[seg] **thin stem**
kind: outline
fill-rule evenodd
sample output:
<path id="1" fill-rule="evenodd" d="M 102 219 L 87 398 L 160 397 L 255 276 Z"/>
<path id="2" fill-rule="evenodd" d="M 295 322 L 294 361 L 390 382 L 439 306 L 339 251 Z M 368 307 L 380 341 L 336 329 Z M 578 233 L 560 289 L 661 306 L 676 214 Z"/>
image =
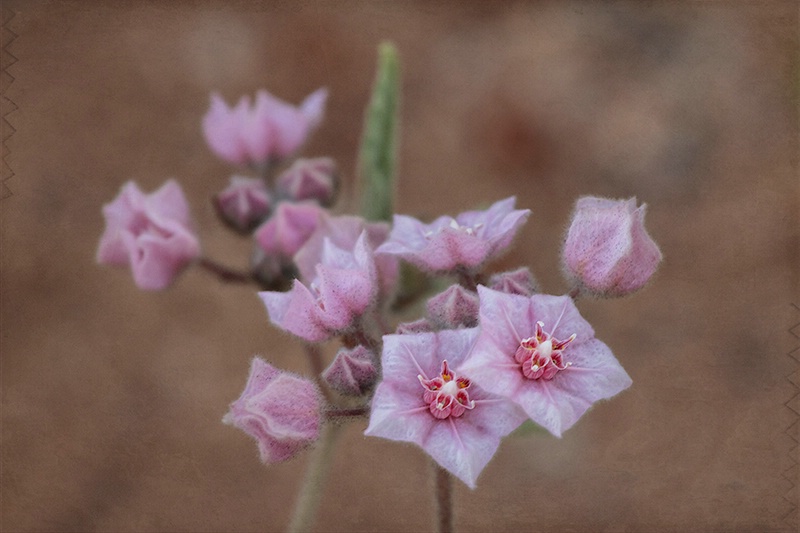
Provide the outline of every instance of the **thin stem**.
<path id="1" fill-rule="evenodd" d="M 332 402 L 333 400 L 329 389 L 321 375 L 324 370 L 324 364 L 320 348 L 316 345 L 306 343 L 304 346 L 314 379 L 328 402 Z"/>
<path id="2" fill-rule="evenodd" d="M 322 430 L 322 434 L 319 440 L 307 467 L 306 473 L 287 531 L 291 533 L 308 532 L 314 524 L 325 481 L 329 471 L 334 444 L 343 426 L 336 424 L 326 424 Z"/>
<path id="3" fill-rule="evenodd" d="M 457 273 L 458 279 L 459 284 L 466 289 L 472 291 L 477 291 L 478 276 L 466 270 L 459 269 Z"/>
<path id="4" fill-rule="evenodd" d="M 243 272 L 232 269 L 206 257 L 201 257 L 198 262 L 198 266 L 217 276 L 222 282 L 243 283 L 254 283 L 255 281 L 250 273 Z"/>
<path id="5" fill-rule="evenodd" d="M 436 463 L 435 468 L 436 498 L 437 516 L 437 533 L 450 533 L 454 532 L 453 523 L 452 494 L 452 476 L 445 470 Z"/>

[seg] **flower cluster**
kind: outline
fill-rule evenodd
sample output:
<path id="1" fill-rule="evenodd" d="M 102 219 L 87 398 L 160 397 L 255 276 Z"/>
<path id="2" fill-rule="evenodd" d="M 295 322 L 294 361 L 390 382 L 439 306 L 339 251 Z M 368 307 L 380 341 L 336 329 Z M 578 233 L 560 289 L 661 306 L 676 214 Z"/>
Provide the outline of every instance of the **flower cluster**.
<path id="1" fill-rule="evenodd" d="M 247 272 L 237 272 L 203 256 L 189 216 L 188 202 L 174 180 L 147 196 L 131 181 L 103 211 L 107 223 L 96 257 L 102 263 L 130 267 L 137 286 L 152 290 L 165 289 L 189 264 L 198 264 L 226 281 L 254 283 L 272 325 L 302 340 L 315 375 L 308 379 L 278 369 L 256 356 L 245 389 L 222 420 L 255 437 L 263 463 L 286 461 L 319 439 L 324 425 L 347 418 L 368 417 L 365 435 L 417 444 L 442 468 L 472 488 L 504 438 L 528 419 L 559 438 L 597 402 L 614 396 L 631 385 L 631 378 L 577 309 L 576 300 L 585 295 L 616 297 L 634 293 L 648 282 L 661 260 L 661 253 L 644 228 L 645 205 L 637 207 L 636 201 L 583 197 L 577 201 L 562 250 L 562 268 L 573 289 L 566 295 L 545 294 L 527 266 L 504 272 L 490 272 L 491 263 L 510 248 L 532 211 L 516 208 L 516 197 L 499 200 L 486 209 L 439 217 L 427 223 L 406 215 L 394 215 L 392 221 L 369 221 L 359 216 L 332 213 L 338 189 L 337 164 L 329 157 L 293 159 L 322 119 L 328 92 L 320 88 L 296 108 L 260 90 L 253 105 L 246 96 L 232 109 L 215 93 L 201 127 L 211 151 L 224 160 L 257 173 L 251 177 L 239 170 L 212 200 L 220 219 L 232 230 L 253 237 L 254 252 Z M 425 316 L 399 325 L 392 311 L 424 297 Z M 438 294 L 429 294 L 409 281 L 426 276 L 440 279 Z M 318 342 L 340 341 L 336 356 L 326 366 Z"/>

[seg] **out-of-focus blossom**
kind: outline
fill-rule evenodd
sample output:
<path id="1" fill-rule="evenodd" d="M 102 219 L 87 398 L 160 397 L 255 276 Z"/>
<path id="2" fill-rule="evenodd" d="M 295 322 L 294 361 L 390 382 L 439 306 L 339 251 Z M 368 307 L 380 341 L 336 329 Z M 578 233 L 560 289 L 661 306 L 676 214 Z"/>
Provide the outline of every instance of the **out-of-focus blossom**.
<path id="1" fill-rule="evenodd" d="M 300 274 L 300 279 L 306 283 L 310 283 L 316 276 L 316 266 L 321 262 L 323 245 L 326 239 L 336 246 L 346 250 L 353 250 L 360 235 L 365 232 L 367 236 L 367 242 L 373 250 L 385 241 L 389 233 L 388 224 L 380 222 L 368 222 L 361 217 L 345 215 L 341 216 L 334 216 L 324 213 L 321 217 L 318 227 L 294 256 L 294 261 Z M 379 255 L 374 258 L 380 285 L 380 295 L 385 296 L 392 294 L 396 286 L 399 274 L 399 267 L 397 258 L 389 255 Z"/>
<path id="2" fill-rule="evenodd" d="M 278 370 L 256 356 L 252 362 L 250 373 L 246 386 L 240 398 L 231 404 L 229 412 L 223 417 L 223 422 L 234 426 L 244 431 L 256 439 L 260 453 L 261 459 L 264 463 L 275 463 L 287 460 L 317 440 L 319 436 L 321 417 L 320 412 L 321 402 L 319 392 L 315 384 L 308 380 L 287 372 Z"/>
<path id="3" fill-rule="evenodd" d="M 605 344 L 595 338 L 593 329 L 580 315 L 570 297 L 537 294 L 527 297 L 499 292 L 479 286 L 481 333 L 469 358 L 462 366 L 462 370 L 470 375 L 474 381 L 488 391 L 506 397 L 522 407 L 531 419 L 558 437 L 573 425 L 595 401 L 610 398 L 631 385 L 631 379 Z"/>
<path id="4" fill-rule="evenodd" d="M 240 176 L 232 176 L 228 187 L 214 197 L 214 205 L 223 220 L 238 231 L 245 233 L 259 225 L 268 215 L 272 204 L 272 199 L 263 180 L 256 178 L 251 178 Z"/>
<path id="5" fill-rule="evenodd" d="M 102 208 L 107 228 L 101 238 L 97 254 L 97 262 L 119 266 L 130 266 L 136 285 L 144 290 L 160 290 L 169 286 L 180 273 L 200 252 L 199 242 L 191 227 L 188 203 L 180 186 L 173 180 L 169 180 L 158 190 L 150 194 L 144 194 L 134 182 L 128 181 L 114 200 Z"/>
<path id="6" fill-rule="evenodd" d="M 258 92 L 253 106 L 249 96 L 243 96 L 235 107 L 230 108 L 218 93 L 212 93 L 210 109 L 203 118 L 203 131 L 209 147 L 218 157 L 235 164 L 263 165 L 271 160 L 283 158 L 292 155 L 306 140 L 311 131 L 318 125 L 322 118 L 327 97 L 327 89 L 320 89 L 307 97 L 300 106 L 296 107 L 277 98 L 264 90 Z"/>
<path id="7" fill-rule="evenodd" d="M 271 217 L 256 230 L 254 236 L 261 249 L 267 254 L 281 257 L 290 260 L 306 242 L 318 227 L 324 210 L 312 202 L 298 203 L 281 202 L 277 207 Z"/>
<path id="8" fill-rule="evenodd" d="M 514 209 L 515 198 L 511 197 L 493 204 L 487 211 L 472 211 L 463 213 L 454 218 L 447 216 L 440 217 L 428 225 L 408 216 L 394 215 L 392 230 L 388 240 L 378 248 L 377 253 L 398 256 L 426 271 L 439 272 L 448 272 L 461 269 L 471 271 L 479 269 L 484 263 L 502 253 L 511 243 L 518 230 L 527 219 L 531 211 Z"/>
<path id="9" fill-rule="evenodd" d="M 423 318 L 410 322 L 399 323 L 395 332 L 397 334 L 412 334 L 429 332 L 433 332 L 436 328 L 427 318 Z"/>
<path id="10" fill-rule="evenodd" d="M 378 372 L 374 365 L 375 355 L 365 347 L 360 345 L 352 349 L 341 348 L 333 361 L 322 374 L 323 379 L 336 391 L 346 395 L 357 396 L 362 395 L 373 386 L 378 376 Z"/>
<path id="11" fill-rule="evenodd" d="M 646 284 L 657 268 L 662 258 L 661 252 L 644 227 L 645 204 L 637 208 L 635 198 L 624 200 L 614 200 L 592 197 L 583 197 L 578 200 L 562 253 L 564 266 L 570 277 L 579 282 L 583 290 L 599 296 L 623 296 L 636 291 Z"/>
<path id="12" fill-rule="evenodd" d="M 334 159 L 324 157 L 311 159 L 299 158 L 276 179 L 276 189 L 280 195 L 293 201 L 313 200 L 323 206 L 328 207 L 334 203 L 338 186 L 337 168 Z"/>
<path id="13" fill-rule="evenodd" d="M 469 352 L 478 332 L 477 328 L 424 333 L 385 336 L 382 358 L 383 379 L 377 387 L 372 403 L 370 421 L 365 435 L 418 444 L 442 467 L 473 488 L 480 473 L 495 453 L 502 437 L 514 430 L 524 421 L 525 415 L 517 406 L 500 397 L 486 392 L 470 380 L 471 376 L 460 369 L 461 364 Z"/>
<path id="14" fill-rule="evenodd" d="M 357 320 L 376 301 L 378 287 L 372 248 L 368 245 L 368 235 L 363 231 L 352 251 L 338 248 L 329 240 L 325 239 L 320 263 L 317 267 L 317 276 L 306 286 L 297 279 L 289 292 L 275 292 L 267 291 L 259 293 L 267 309 L 271 321 L 277 326 L 310 342 L 319 342 L 351 329 Z"/>

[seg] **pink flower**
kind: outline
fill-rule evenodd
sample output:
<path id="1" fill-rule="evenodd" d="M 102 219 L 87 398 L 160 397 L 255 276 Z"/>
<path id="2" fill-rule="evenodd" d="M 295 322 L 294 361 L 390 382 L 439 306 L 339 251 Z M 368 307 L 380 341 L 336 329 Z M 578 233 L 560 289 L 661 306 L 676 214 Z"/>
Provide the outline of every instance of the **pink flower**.
<path id="1" fill-rule="evenodd" d="M 444 291 L 430 298 L 426 305 L 429 318 L 436 325 L 444 329 L 456 329 L 463 326 L 474 327 L 478 325 L 478 314 L 479 304 L 477 294 L 464 288 L 460 285 L 454 284 Z"/>
<path id="2" fill-rule="evenodd" d="M 531 419 L 558 437 L 573 425 L 595 401 L 612 397 L 631 385 L 631 380 L 607 346 L 595 338 L 593 329 L 580 315 L 570 297 L 536 294 L 530 297 L 503 293 L 479 286 L 481 333 L 470 356 L 462 367 L 476 382 L 488 391 L 504 396 L 522 407 Z"/>
<path id="3" fill-rule="evenodd" d="M 309 134 L 321 121 L 327 96 L 327 89 L 319 89 L 306 98 L 298 108 L 276 98 L 266 91 L 262 90 L 257 93 L 255 103 L 252 107 L 249 96 L 243 96 L 234 108 L 229 108 L 221 96 L 215 93 L 211 94 L 211 107 L 203 119 L 203 131 L 207 142 L 212 151 L 221 158 L 235 164 L 247 164 L 260 165 L 268 162 L 272 159 L 286 157 L 294 153 L 305 141 Z"/>
<path id="4" fill-rule="evenodd" d="M 338 187 L 337 168 L 333 158 L 321 158 L 307 159 L 299 158 L 276 179 L 276 189 L 280 195 L 293 201 L 313 200 L 326 207 L 333 204 Z"/>
<path id="5" fill-rule="evenodd" d="M 269 213 L 272 203 L 271 197 L 263 180 L 259 179 L 240 176 L 232 176 L 228 187 L 214 197 L 214 205 L 223 220 L 240 232 L 247 232 L 262 222 Z"/>
<path id="6" fill-rule="evenodd" d="M 527 267 L 523 267 L 516 270 L 495 274 L 490 277 L 489 282 L 489 288 L 502 292 L 526 296 L 530 296 L 538 291 L 538 285 L 535 279 Z"/>
<path id="7" fill-rule="evenodd" d="M 339 248 L 346 250 L 353 250 L 360 235 L 366 231 L 368 244 L 374 250 L 386 240 L 389 232 L 388 224 L 380 222 L 368 222 L 361 217 L 344 215 L 340 216 L 333 216 L 323 213 L 316 231 L 307 240 L 294 256 L 294 261 L 298 269 L 302 281 L 309 283 L 316 277 L 316 267 L 321 261 L 324 243 L 326 239 Z M 399 266 L 396 258 L 388 255 L 374 257 L 380 283 L 381 295 L 388 296 L 394 291 L 399 275 Z"/>
<path id="8" fill-rule="evenodd" d="M 486 392 L 470 380 L 471 375 L 459 369 L 474 343 L 478 328 L 425 333 L 384 336 L 384 345 L 382 358 L 383 380 L 379 383 L 372 401 L 370 421 L 365 435 L 418 444 L 440 465 L 474 489 L 476 479 L 496 451 L 502 437 L 514 430 L 524 421 L 525 415 L 518 407 L 499 397 Z"/>
<path id="9" fill-rule="evenodd" d="M 316 276 L 307 287 L 297 279 L 289 292 L 275 292 L 267 291 L 259 293 L 267 309 L 270 319 L 275 325 L 308 341 L 319 342 L 350 329 L 358 318 L 365 313 L 377 297 L 377 280 L 372 250 L 368 243 L 367 233 L 363 231 L 352 251 L 344 250 L 335 246 L 330 240 L 325 240 L 321 261 L 316 270 Z"/>
<path id="10" fill-rule="evenodd" d="M 97 262 L 118 266 L 130 266 L 136 285 L 143 290 L 160 290 L 169 286 L 183 269 L 200 254 L 199 242 L 191 228 L 188 203 L 179 184 L 170 179 L 161 188 L 149 195 L 144 194 L 133 181 L 127 182 L 113 201 L 102 208 L 107 228 L 101 238 L 97 254 Z"/>
<path id="11" fill-rule="evenodd" d="M 256 356 L 252 362 L 250 373 L 246 386 L 240 398 L 231 404 L 229 412 L 223 417 L 223 422 L 234 426 L 244 431 L 256 439 L 263 463 L 276 463 L 289 459 L 318 439 L 320 427 L 320 411 L 321 401 L 317 387 L 310 381 L 287 372 L 280 371 Z"/>
<path id="12" fill-rule="evenodd" d="M 319 225 L 324 210 L 314 203 L 289 203 L 283 202 L 278 205 L 271 217 L 255 231 L 254 236 L 261 249 L 269 255 L 275 255 L 290 260 L 306 242 Z"/>
<path id="13" fill-rule="evenodd" d="M 517 231 L 529 216 L 530 210 L 514 210 L 515 198 L 511 197 L 493 204 L 487 211 L 472 211 L 463 213 L 454 218 L 445 215 L 426 225 L 411 217 L 396 214 L 393 219 L 393 227 L 388 241 L 378 248 L 377 253 L 395 255 L 400 257 L 426 271 L 443 272 L 459 269 L 476 270 L 489 260 L 503 252 L 511 243 Z"/>
<path id="14" fill-rule="evenodd" d="M 569 275 L 582 284 L 582 288 L 597 295 L 612 296 L 621 296 L 632 293 L 645 285 L 655 271 L 662 258 L 660 250 L 644 228 L 645 204 L 637 208 L 635 198 L 619 201 L 593 197 L 583 197 L 578 200 L 562 253 L 564 266 Z"/>

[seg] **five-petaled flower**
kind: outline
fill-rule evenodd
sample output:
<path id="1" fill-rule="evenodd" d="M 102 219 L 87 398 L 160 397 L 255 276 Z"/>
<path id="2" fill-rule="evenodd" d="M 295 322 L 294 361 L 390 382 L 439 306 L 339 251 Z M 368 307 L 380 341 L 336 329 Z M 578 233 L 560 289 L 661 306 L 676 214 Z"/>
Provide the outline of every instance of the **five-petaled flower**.
<path id="1" fill-rule="evenodd" d="M 517 406 L 501 397 L 488 393 L 470 380 L 471 375 L 459 369 L 473 345 L 478 332 L 478 328 L 385 336 L 382 358 L 383 380 L 379 383 L 372 401 L 370 421 L 365 435 L 418 444 L 442 467 L 475 489 L 476 479 L 498 448 L 501 438 L 517 428 L 525 420 L 525 414 Z"/>
<path id="2" fill-rule="evenodd" d="M 403 215 L 394 215 L 392 230 L 388 240 L 377 249 L 375 253 L 396 255 L 424 270 L 435 272 L 449 272 L 458 270 L 475 271 L 488 261 L 503 252 L 510 245 L 518 230 L 525 222 L 530 214 L 529 210 L 514 210 L 515 198 L 511 197 L 494 203 L 487 211 L 471 211 L 462 213 L 455 218 L 444 216 L 438 218 L 429 224 L 425 224 L 414 218 Z"/>
<path id="3" fill-rule="evenodd" d="M 161 290 L 169 286 L 183 269 L 200 254 L 199 242 L 192 229 L 188 204 L 181 188 L 175 180 L 168 180 L 158 191 L 145 195 L 133 181 L 127 182 L 113 201 L 102 208 L 106 221 L 106 229 L 101 238 L 97 253 L 97 262 L 118 266 L 130 266 L 136 285 L 144 290 Z"/>
<path id="4" fill-rule="evenodd" d="M 213 93 L 209 110 L 203 119 L 203 131 L 207 142 L 212 151 L 221 158 L 234 164 L 264 165 L 274 159 L 284 158 L 295 153 L 306 140 L 310 132 L 318 125 L 322 118 L 327 97 L 327 90 L 323 88 L 318 90 L 307 97 L 298 108 L 275 97 L 265 90 L 259 91 L 252 107 L 249 96 L 243 96 L 235 107 L 230 108 L 218 93 Z"/>
<path id="5" fill-rule="evenodd" d="M 508 398 L 523 408 L 531 419 L 558 437 L 573 425 L 595 401 L 612 397 L 631 385 L 631 379 L 605 344 L 595 338 L 593 328 L 581 316 L 570 297 L 536 294 L 530 297 L 503 293 L 479 286 L 480 313 L 481 332 L 469 357 L 461 367 L 476 383 L 488 391 Z"/>

